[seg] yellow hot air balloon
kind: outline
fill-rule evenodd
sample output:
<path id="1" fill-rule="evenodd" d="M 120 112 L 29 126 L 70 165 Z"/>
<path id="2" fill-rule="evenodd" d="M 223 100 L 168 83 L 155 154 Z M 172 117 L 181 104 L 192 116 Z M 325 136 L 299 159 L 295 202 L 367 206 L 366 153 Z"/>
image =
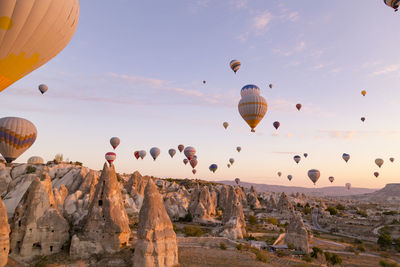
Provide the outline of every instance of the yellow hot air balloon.
<path id="1" fill-rule="evenodd" d="M 79 0 L 25 0 L 21 1 L 13 0 L 0 0 L 0 92 L 15 82 L 49 61 L 65 48 L 71 39 L 77 27 L 79 18 Z"/>
<path id="2" fill-rule="evenodd" d="M 361 93 L 364 97 L 367 93 L 366 90 L 362 90 Z"/>
<path id="3" fill-rule="evenodd" d="M 251 132 L 255 132 L 254 128 L 258 125 L 265 115 L 268 107 L 265 98 L 260 95 L 260 90 L 257 86 L 253 85 L 247 85 L 241 89 L 241 93 L 242 97 L 238 105 L 239 112 L 242 117 L 247 123 L 251 127 Z"/>

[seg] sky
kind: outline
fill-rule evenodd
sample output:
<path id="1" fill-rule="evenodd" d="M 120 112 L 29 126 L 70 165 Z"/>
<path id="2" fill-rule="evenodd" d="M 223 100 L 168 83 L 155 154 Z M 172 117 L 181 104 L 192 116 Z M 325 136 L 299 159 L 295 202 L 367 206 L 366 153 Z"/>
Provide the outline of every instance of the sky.
<path id="1" fill-rule="evenodd" d="M 51 161 L 58 152 L 73 161 L 80 161 L 90 168 L 101 169 L 104 163 L 104 154 L 112 150 L 108 140 L 113 136 L 120 137 L 121 143 L 117 150 L 116 170 L 121 173 L 130 173 L 136 170 L 155 177 L 198 178 L 208 180 L 232 180 L 237 177 L 246 182 L 313 187 L 307 176 L 308 169 L 318 169 L 322 173 L 316 187 L 329 186 L 328 176 L 334 176 L 336 187 L 351 182 L 354 187 L 382 188 L 385 184 L 399 182 L 400 162 L 400 111 L 398 86 L 400 79 L 400 56 L 397 52 L 400 44 L 400 36 L 395 25 L 399 24 L 400 16 L 379 0 L 338 0 L 334 1 L 262 0 L 135 1 L 129 0 L 80 0 L 80 20 L 76 33 L 66 48 L 48 63 L 0 93 L 0 117 L 13 116 L 23 117 L 33 122 L 38 130 L 38 137 L 34 145 L 16 161 L 25 162 L 30 156 L 37 155 Z M 257 84 L 268 103 L 267 113 L 253 134 L 238 112 L 237 105 L 240 99 L 240 89 L 247 84 Z M 178 152 L 172 160 L 167 152 L 181 144 L 196 147 L 199 162 L 196 176 L 192 174 L 190 166 L 182 163 L 184 155 Z M 233 59 L 241 60 L 242 66 L 235 76 L 228 63 Z M 149 149 L 154 146 L 161 148 L 161 154 L 155 162 L 150 158 Z M 149 152 L 144 160 L 136 160 L 132 152 L 143 149 Z M 48 84 L 49 90 L 44 96 L 36 88 L 41 83 Z M 309 154 L 296 165 L 293 155 Z M 377 157 L 386 161 L 380 170 L 374 163 Z M 213 162 L 219 167 L 214 175 L 207 169 Z M 352 159 L 346 164 L 341 157 L 343 153 L 349 153 Z M 236 159 L 231 169 L 226 166 L 230 157 Z M 282 124 L 276 132 L 272 125 L 275 120 Z M 227 131 L 221 126 L 224 121 L 231 123 Z M 304 106 L 300 112 L 294 106 L 299 102 Z M 379 179 L 372 176 L 375 171 L 380 171 Z M 294 175 L 291 183 L 286 178 L 288 174 Z M 390 157 L 397 158 L 393 164 L 388 161 Z M 360 90 L 368 90 L 364 98 Z M 243 147 L 239 154 L 236 150 L 237 146 Z M 278 170 L 283 173 L 282 177 L 277 176 Z"/>

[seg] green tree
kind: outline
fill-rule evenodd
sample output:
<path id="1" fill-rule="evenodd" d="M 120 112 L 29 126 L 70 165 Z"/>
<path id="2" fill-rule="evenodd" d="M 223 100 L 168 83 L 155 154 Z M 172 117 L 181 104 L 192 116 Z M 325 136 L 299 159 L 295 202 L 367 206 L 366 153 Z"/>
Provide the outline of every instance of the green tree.
<path id="1" fill-rule="evenodd" d="M 391 246 L 392 244 L 392 239 L 390 235 L 390 234 L 383 232 L 385 233 L 382 233 L 379 237 L 377 242 L 380 247 L 382 248 L 386 248 Z"/>
<path id="2" fill-rule="evenodd" d="M 318 258 L 318 255 L 321 254 L 321 255 L 323 254 L 323 250 L 318 247 L 313 247 L 312 250 L 311 254 L 309 255 L 313 258 Z"/>
<path id="3" fill-rule="evenodd" d="M 338 210 L 344 211 L 345 209 L 345 207 L 341 204 L 339 203 L 336 207 L 337 211 Z"/>
<path id="4" fill-rule="evenodd" d="M 331 214 L 329 215 L 337 215 L 338 211 L 335 207 L 331 207 L 331 206 L 327 208 L 326 211 L 327 211 Z"/>
<path id="5" fill-rule="evenodd" d="M 252 226 L 253 225 L 257 224 L 257 220 L 258 221 L 256 216 L 252 215 L 250 215 L 249 218 L 249 222 Z"/>
<path id="6" fill-rule="evenodd" d="M 340 256 L 334 253 L 332 253 L 329 261 L 330 261 L 332 265 L 341 264 L 342 262 L 342 260 Z"/>

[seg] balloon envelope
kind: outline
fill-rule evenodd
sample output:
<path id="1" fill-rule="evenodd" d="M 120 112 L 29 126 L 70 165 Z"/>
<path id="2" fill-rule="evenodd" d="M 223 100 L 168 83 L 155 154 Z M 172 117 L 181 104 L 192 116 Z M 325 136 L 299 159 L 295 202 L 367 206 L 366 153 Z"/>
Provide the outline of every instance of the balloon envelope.
<path id="1" fill-rule="evenodd" d="M 147 154 L 145 150 L 141 150 L 140 152 L 139 150 L 139 155 L 142 160 L 143 160 L 146 155 Z"/>
<path id="2" fill-rule="evenodd" d="M 189 161 L 188 159 L 183 159 L 183 163 L 186 165 Z"/>
<path id="3" fill-rule="evenodd" d="M 277 173 L 280 178 L 282 174 L 281 172 L 280 172 Z"/>
<path id="4" fill-rule="evenodd" d="M 343 153 L 342 158 L 346 161 L 344 162 L 348 162 L 350 158 L 350 155 L 346 153 Z"/>
<path id="5" fill-rule="evenodd" d="M 365 122 L 365 117 L 361 117 L 361 121 L 364 122 Z"/>
<path id="6" fill-rule="evenodd" d="M 300 162 L 301 158 L 299 155 L 295 155 L 297 156 L 294 156 L 294 161 L 298 164 Z"/>
<path id="7" fill-rule="evenodd" d="M 0 119 L 0 152 L 6 161 L 10 163 L 15 160 L 28 149 L 32 146 L 36 139 L 37 135 L 37 130 L 35 126 L 29 121 L 25 119 L 21 118 L 13 117 L 5 117 Z"/>
<path id="8" fill-rule="evenodd" d="M 27 162 L 29 164 L 33 164 L 35 165 L 40 164 L 44 164 L 44 159 L 41 157 L 37 156 L 33 156 L 29 158 Z"/>
<path id="9" fill-rule="evenodd" d="M 289 181 L 291 181 L 293 177 L 292 175 L 288 175 L 287 177 Z"/>
<path id="10" fill-rule="evenodd" d="M 117 137 L 113 137 L 110 139 L 110 143 L 113 148 L 116 149 L 120 143 L 120 139 Z"/>
<path id="11" fill-rule="evenodd" d="M 296 108 L 300 111 L 300 110 L 302 107 L 302 105 L 300 104 L 296 104 Z"/>
<path id="12" fill-rule="evenodd" d="M 195 170 L 197 169 L 193 169 L 192 172 L 194 174 L 196 174 L 197 171 Z"/>
<path id="13" fill-rule="evenodd" d="M 395 159 L 392 157 L 391 156 L 390 161 L 393 163 Z"/>
<path id="14" fill-rule="evenodd" d="M 351 188 L 351 183 L 346 183 L 345 186 L 349 191 Z"/>
<path id="15" fill-rule="evenodd" d="M 154 160 L 155 161 L 160 154 L 160 149 L 156 147 L 154 147 L 150 149 L 150 153 L 152 157 Z"/>
<path id="16" fill-rule="evenodd" d="M 41 93 L 43 94 L 48 90 L 48 86 L 44 84 L 40 84 L 38 88 Z"/>
<path id="17" fill-rule="evenodd" d="M 213 172 L 214 174 L 217 169 L 218 167 L 216 164 L 212 164 L 211 166 L 210 164 L 209 170 Z"/>
<path id="18" fill-rule="evenodd" d="M 79 0 L 73 0 L 52 1 L 36 0 L 20 1 L 10 0 L 0 0 L 0 92 L 15 82 L 49 61 L 65 48 L 74 34 L 79 21 Z"/>
<path id="19" fill-rule="evenodd" d="M 384 161 L 383 159 L 379 158 L 378 157 L 375 161 L 376 164 L 380 169 L 382 165 L 383 165 Z"/>
<path id="20" fill-rule="evenodd" d="M 239 178 L 235 178 L 235 183 L 238 184 L 239 184 L 240 180 Z"/>
<path id="21" fill-rule="evenodd" d="M 235 161 L 233 158 L 232 158 L 230 158 L 229 161 L 232 166 Z"/>
<path id="22" fill-rule="evenodd" d="M 230 168 L 231 166 L 231 164 L 227 164 L 227 167 Z"/>
<path id="23" fill-rule="evenodd" d="M 334 179 L 334 178 L 335 177 L 331 176 L 328 178 L 331 183 L 333 183 Z"/>
<path id="24" fill-rule="evenodd" d="M 176 150 L 174 149 L 169 149 L 169 151 L 168 152 L 171 157 L 172 159 L 176 153 Z"/>
<path id="25" fill-rule="evenodd" d="M 236 149 L 239 153 L 240 152 L 242 148 L 238 146 Z"/>
<path id="26" fill-rule="evenodd" d="M 273 126 L 276 128 L 274 129 L 278 129 L 280 126 L 280 122 L 279 121 L 275 121 L 273 124 Z"/>
<path id="27" fill-rule="evenodd" d="M 109 164 L 111 166 L 114 161 L 116 158 L 116 154 L 113 152 L 109 152 L 105 154 L 105 158 Z"/>
<path id="28" fill-rule="evenodd" d="M 308 176 L 310 179 L 314 184 L 314 186 L 320 177 L 320 171 L 315 169 L 312 169 L 308 171 Z"/>
<path id="29" fill-rule="evenodd" d="M 308 153 L 304 153 L 303 155 L 306 159 L 308 157 Z"/>
<path id="30" fill-rule="evenodd" d="M 224 128 L 227 129 L 229 125 L 229 123 L 228 122 L 224 122 L 223 125 Z"/>
<path id="31" fill-rule="evenodd" d="M 184 145 L 180 144 L 179 146 L 178 144 L 178 149 L 181 153 L 184 149 Z"/>
<path id="32" fill-rule="evenodd" d="M 379 172 L 374 172 L 374 176 L 377 178 L 379 176 Z"/>
<path id="33" fill-rule="evenodd" d="M 196 153 L 196 149 L 194 147 L 188 146 L 190 147 L 186 147 L 184 150 L 184 155 L 188 158 L 186 159 L 191 160 L 194 156 Z"/>
<path id="34" fill-rule="evenodd" d="M 138 160 L 140 156 L 139 153 L 139 151 L 135 151 L 134 154 L 135 158 Z"/>
<path id="35" fill-rule="evenodd" d="M 364 97 L 367 93 L 366 90 L 362 90 L 361 93 Z"/>
<path id="36" fill-rule="evenodd" d="M 240 61 L 239 61 L 235 59 L 231 61 L 230 64 L 230 68 L 236 73 L 239 69 L 241 65 Z"/>
<path id="37" fill-rule="evenodd" d="M 243 87 L 241 91 L 242 97 L 238 104 L 238 108 L 239 112 L 242 117 L 250 127 L 252 132 L 256 132 L 254 130 L 260 122 L 264 117 L 267 112 L 268 106 L 266 100 L 260 95 L 259 88 L 253 85 L 248 85 Z M 251 89 L 245 89 L 250 86 Z"/>
<path id="38" fill-rule="evenodd" d="M 273 88 L 273 84 L 269 84 L 269 88 L 273 89 L 271 88 Z"/>
<path id="39" fill-rule="evenodd" d="M 191 161 L 190 159 L 190 164 L 193 169 L 197 166 L 198 162 L 197 159 L 192 159 Z"/>

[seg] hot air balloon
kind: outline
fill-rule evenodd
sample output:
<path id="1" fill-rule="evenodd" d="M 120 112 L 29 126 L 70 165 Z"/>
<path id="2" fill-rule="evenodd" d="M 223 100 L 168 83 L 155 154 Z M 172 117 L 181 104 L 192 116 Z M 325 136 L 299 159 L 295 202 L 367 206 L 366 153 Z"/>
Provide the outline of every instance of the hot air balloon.
<path id="1" fill-rule="evenodd" d="M 195 155 L 194 154 L 193 159 L 197 159 L 197 155 Z"/>
<path id="2" fill-rule="evenodd" d="M 114 150 L 115 149 L 116 149 L 120 143 L 120 139 L 117 137 L 113 137 L 110 139 L 110 143 Z"/>
<path id="3" fill-rule="evenodd" d="M 169 149 L 169 151 L 168 152 L 171 157 L 172 159 L 176 153 L 176 150 L 174 149 Z"/>
<path id="4" fill-rule="evenodd" d="M 229 124 L 228 122 L 223 122 L 223 126 L 226 130 L 228 128 Z"/>
<path id="5" fill-rule="evenodd" d="M 48 86 L 44 84 L 40 84 L 38 88 L 41 93 L 42 94 L 43 94 L 48 90 Z"/>
<path id="6" fill-rule="evenodd" d="M 187 159 L 183 159 L 183 162 L 186 166 L 189 161 L 188 159 Z"/>
<path id="7" fill-rule="evenodd" d="M 346 163 L 349 161 L 350 157 L 350 155 L 346 153 L 343 153 L 342 158 L 344 159 Z"/>
<path id="8" fill-rule="evenodd" d="M 194 175 L 195 175 L 197 171 L 195 170 L 197 169 L 193 169 L 192 172 Z"/>
<path id="9" fill-rule="evenodd" d="M 235 161 L 233 158 L 232 158 L 230 158 L 229 161 L 232 166 Z"/>
<path id="10" fill-rule="evenodd" d="M 178 144 L 178 149 L 181 153 L 184 149 L 184 145 L 180 144 L 179 146 Z"/>
<path id="11" fill-rule="evenodd" d="M 290 182 L 293 178 L 293 176 L 292 175 L 288 175 L 287 177 Z"/>
<path id="12" fill-rule="evenodd" d="M 375 161 L 376 164 L 380 169 L 382 165 L 383 165 L 384 161 L 383 159 L 379 158 L 378 157 Z"/>
<path id="13" fill-rule="evenodd" d="M 271 88 L 273 88 L 273 84 L 269 84 L 269 88 L 273 89 Z"/>
<path id="14" fill-rule="evenodd" d="M 37 156 L 33 156 L 29 158 L 27 162 L 29 164 L 37 165 L 42 164 L 44 164 L 44 159 L 41 157 Z"/>
<path id="15" fill-rule="evenodd" d="M 374 175 L 377 179 L 379 175 L 379 172 L 374 172 Z"/>
<path id="16" fill-rule="evenodd" d="M 140 156 L 139 153 L 139 151 L 135 151 L 134 154 L 135 158 L 138 160 Z"/>
<path id="17" fill-rule="evenodd" d="M 184 153 L 188 160 L 191 160 L 195 154 L 196 153 L 196 149 L 194 147 L 188 146 L 190 147 L 187 147 L 184 149 Z"/>
<path id="18" fill-rule="evenodd" d="M 274 126 L 276 130 L 280 127 L 280 122 L 279 121 L 275 121 L 273 124 L 273 126 Z"/>
<path id="19" fill-rule="evenodd" d="M 142 160 L 143 160 L 146 155 L 146 151 L 142 150 L 140 152 L 139 150 L 139 155 Z"/>
<path id="20" fill-rule="evenodd" d="M 282 174 L 281 172 L 280 172 L 277 173 L 280 178 Z"/>
<path id="21" fill-rule="evenodd" d="M 306 159 L 308 157 L 308 153 L 304 153 L 303 155 Z"/>
<path id="22" fill-rule="evenodd" d="M 114 161 L 116 158 L 116 154 L 113 152 L 109 152 L 105 154 L 105 158 L 109 164 L 111 166 Z"/>
<path id="23" fill-rule="evenodd" d="M 361 117 L 361 121 L 364 122 L 365 122 L 365 117 Z"/>
<path id="24" fill-rule="evenodd" d="M 301 158 L 299 155 L 295 155 L 297 156 L 294 156 L 294 161 L 298 164 L 300 162 Z"/>
<path id="25" fill-rule="evenodd" d="M 206 84 L 206 82 L 207 81 L 203 80 L 203 84 Z"/>
<path id="26" fill-rule="evenodd" d="M 240 179 L 239 178 L 235 178 L 235 183 L 238 185 L 240 183 Z"/>
<path id="27" fill-rule="evenodd" d="M 266 100 L 260 94 L 260 90 L 257 86 L 253 85 L 245 85 L 241 90 L 241 95 L 242 97 L 238 105 L 239 112 L 242 117 L 247 123 L 251 127 L 251 132 L 255 132 L 256 127 L 266 114 L 268 106 Z"/>
<path id="28" fill-rule="evenodd" d="M 239 152 L 240 152 L 242 148 L 239 146 L 235 149 Z"/>
<path id="29" fill-rule="evenodd" d="M 227 167 L 230 168 L 231 166 L 231 164 L 227 164 Z"/>
<path id="30" fill-rule="evenodd" d="M 156 147 L 154 147 L 150 149 L 150 154 L 154 160 L 155 161 L 159 155 L 160 153 L 160 149 Z"/>
<path id="31" fill-rule="evenodd" d="M 37 130 L 35 126 L 29 121 L 25 119 L 21 118 L 13 117 L 5 117 L 0 119 L 0 152 L 8 164 L 15 160 L 28 149 L 32 146 L 36 139 L 37 135 Z"/>
<path id="32" fill-rule="evenodd" d="M 217 169 L 219 167 L 215 164 L 211 164 L 209 168 L 209 170 L 213 172 L 214 174 Z"/>
<path id="33" fill-rule="evenodd" d="M 28 1 L 0 0 L 0 7 L 0 92 L 15 82 L 49 61 L 65 48 L 73 36 L 78 24 L 79 16 L 79 0 L 73 0 L 54 1 L 32 0 Z"/>
<path id="34" fill-rule="evenodd" d="M 331 183 L 333 183 L 334 179 L 334 178 L 335 177 L 331 176 L 328 178 Z"/>
<path id="35" fill-rule="evenodd" d="M 315 169 L 312 169 L 308 171 L 308 176 L 310 179 L 314 184 L 314 186 L 320 177 L 320 171 Z"/>
<path id="36" fill-rule="evenodd" d="M 191 161 L 190 159 L 190 164 L 193 169 L 197 166 L 198 162 L 197 159 L 192 159 Z"/>
<path id="37" fill-rule="evenodd" d="M 395 159 L 392 157 L 391 156 L 390 161 L 393 163 Z"/>
<path id="38" fill-rule="evenodd" d="M 361 93 L 363 96 L 366 96 L 367 93 L 366 90 L 362 90 Z"/>
<path id="39" fill-rule="evenodd" d="M 236 60 L 232 60 L 230 63 L 230 67 L 234 72 L 235 73 L 238 71 L 241 65 L 240 61 Z"/>
<path id="40" fill-rule="evenodd" d="M 346 183 L 345 186 L 349 191 L 351 188 L 351 183 Z"/>
<path id="41" fill-rule="evenodd" d="M 400 2 L 400 0 L 384 0 L 384 3 L 388 6 L 392 8 L 396 11 L 398 11 L 399 6 Z"/>
<path id="42" fill-rule="evenodd" d="M 296 108 L 300 111 L 300 110 L 302 107 L 302 105 L 300 104 L 296 104 Z"/>

